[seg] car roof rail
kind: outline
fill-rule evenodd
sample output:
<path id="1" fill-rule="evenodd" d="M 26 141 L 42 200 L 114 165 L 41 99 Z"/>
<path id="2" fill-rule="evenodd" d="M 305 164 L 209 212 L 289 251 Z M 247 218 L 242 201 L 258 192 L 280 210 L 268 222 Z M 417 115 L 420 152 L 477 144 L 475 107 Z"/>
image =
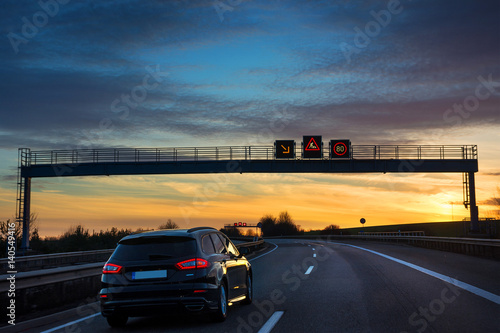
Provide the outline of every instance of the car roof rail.
<path id="1" fill-rule="evenodd" d="M 212 227 L 195 227 L 190 229 L 186 232 L 191 233 L 195 231 L 202 230 L 213 230 L 218 231 L 218 230 Z"/>

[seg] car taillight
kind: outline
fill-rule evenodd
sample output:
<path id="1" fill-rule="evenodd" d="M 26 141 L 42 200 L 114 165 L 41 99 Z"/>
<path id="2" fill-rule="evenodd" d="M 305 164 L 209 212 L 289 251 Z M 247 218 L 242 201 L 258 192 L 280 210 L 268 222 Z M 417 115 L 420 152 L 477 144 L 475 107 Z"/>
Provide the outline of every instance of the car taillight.
<path id="1" fill-rule="evenodd" d="M 201 268 L 207 268 L 209 265 L 208 261 L 198 258 L 193 258 L 195 259 L 191 259 L 180 262 L 175 265 L 176 268 L 180 270 L 187 270 Z"/>
<path id="2" fill-rule="evenodd" d="M 113 274 L 120 273 L 122 269 L 122 266 L 114 264 L 108 263 L 104 265 L 103 270 L 103 274 Z"/>

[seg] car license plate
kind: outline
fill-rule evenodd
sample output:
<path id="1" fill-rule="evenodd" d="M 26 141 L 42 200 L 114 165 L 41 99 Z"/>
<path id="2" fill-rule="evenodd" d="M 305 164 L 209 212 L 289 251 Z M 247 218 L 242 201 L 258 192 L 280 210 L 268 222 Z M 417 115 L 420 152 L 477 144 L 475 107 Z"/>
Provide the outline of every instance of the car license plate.
<path id="1" fill-rule="evenodd" d="M 154 271 L 146 271 L 132 272 L 132 280 L 146 279 L 165 278 L 167 277 L 167 271 L 165 270 L 156 270 Z"/>

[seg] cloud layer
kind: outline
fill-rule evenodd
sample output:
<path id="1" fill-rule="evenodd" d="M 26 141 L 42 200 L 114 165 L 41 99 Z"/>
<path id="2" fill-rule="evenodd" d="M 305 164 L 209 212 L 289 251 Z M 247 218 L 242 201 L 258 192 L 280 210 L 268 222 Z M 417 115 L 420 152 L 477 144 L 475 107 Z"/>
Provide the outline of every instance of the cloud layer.
<path id="1" fill-rule="evenodd" d="M 458 113 L 452 106 L 475 94 L 481 76 L 499 83 L 500 31 L 498 20 L 500 5 L 495 1 L 439 1 L 402 2 L 396 7 L 375 1 L 370 3 L 291 1 L 247 1 L 222 12 L 206 1 L 155 1 L 146 3 L 132 0 L 100 3 L 71 2 L 44 10 L 36 3 L 9 0 L 0 14 L 5 38 L 0 47 L 1 103 L 0 148 L 12 149 L 22 146 L 37 148 L 56 148 L 90 144 L 102 146 L 126 145 L 131 133 L 140 146 L 174 145 L 179 137 L 190 138 L 193 143 L 223 140 L 239 135 L 250 136 L 265 128 L 279 110 L 286 110 L 288 126 L 275 136 L 299 137 L 305 132 L 332 133 L 355 140 L 410 140 L 414 131 L 476 126 L 486 123 L 498 124 L 499 86 L 471 112 Z M 144 79 L 148 74 L 148 66 L 164 74 L 160 82 L 148 81 L 154 88 L 144 90 Z M 36 34 L 28 34 L 27 22 L 40 25 Z M 111 120 L 112 129 L 102 130 L 102 120 Z M 395 129 L 409 134 L 387 139 Z M 89 139 L 89 132 L 99 134 L 99 141 Z M 444 116 L 448 108 L 454 112 Z"/>

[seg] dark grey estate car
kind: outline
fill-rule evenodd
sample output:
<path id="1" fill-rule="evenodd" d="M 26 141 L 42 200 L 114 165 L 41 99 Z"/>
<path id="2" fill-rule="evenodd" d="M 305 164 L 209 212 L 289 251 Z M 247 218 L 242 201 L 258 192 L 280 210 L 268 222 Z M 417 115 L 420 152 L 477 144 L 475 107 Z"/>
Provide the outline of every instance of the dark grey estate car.
<path id="1" fill-rule="evenodd" d="M 252 272 L 250 263 L 226 236 L 214 228 L 201 227 L 187 230 L 165 230 L 148 232 L 126 236 L 120 240 L 117 247 L 103 268 L 102 281 L 102 289 L 100 290 L 101 312 L 111 326 L 122 326 L 126 324 L 128 317 L 156 315 L 160 315 L 172 310 L 184 310 L 196 312 L 206 311 L 217 321 L 225 320 L 229 302 L 243 301 L 249 305 L 252 301 Z"/>

